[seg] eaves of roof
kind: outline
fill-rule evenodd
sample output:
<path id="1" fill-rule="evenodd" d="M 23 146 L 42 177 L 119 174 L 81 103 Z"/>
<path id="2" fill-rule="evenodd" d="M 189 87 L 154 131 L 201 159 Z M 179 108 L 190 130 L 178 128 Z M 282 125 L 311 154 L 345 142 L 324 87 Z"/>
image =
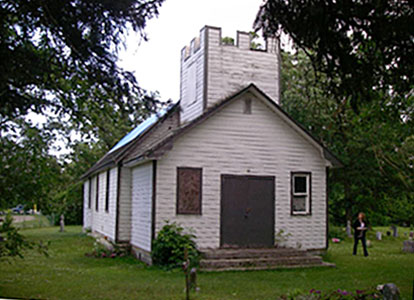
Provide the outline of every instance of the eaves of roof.
<path id="1" fill-rule="evenodd" d="M 251 84 L 245 88 L 218 103 L 207 110 L 201 115 L 184 126 L 179 128 L 172 134 L 160 141 L 151 148 L 142 153 L 142 154 L 127 161 L 126 164 L 132 165 L 136 162 L 144 161 L 150 159 L 156 159 L 164 154 L 163 148 L 167 147 L 166 151 L 171 148 L 171 146 L 174 140 L 184 134 L 191 129 L 209 118 L 235 99 L 249 92 L 255 93 L 261 96 L 270 105 L 279 112 L 295 127 L 320 147 L 323 153 L 324 158 L 330 162 L 333 168 L 343 167 L 343 163 L 324 145 L 305 128 L 292 117 L 268 96 L 255 85 Z"/>
<path id="2" fill-rule="evenodd" d="M 176 111 L 179 107 L 179 102 L 178 102 L 172 106 L 165 115 L 158 119 L 155 123 L 150 126 L 138 136 L 127 144 L 111 152 L 111 151 L 107 152 L 104 156 L 81 176 L 81 179 L 85 179 L 97 173 L 113 167 L 117 165 L 122 162 L 123 158 L 128 155 L 129 151 L 141 141 L 146 135 L 150 134 L 153 129 L 161 123 L 169 116 Z"/>

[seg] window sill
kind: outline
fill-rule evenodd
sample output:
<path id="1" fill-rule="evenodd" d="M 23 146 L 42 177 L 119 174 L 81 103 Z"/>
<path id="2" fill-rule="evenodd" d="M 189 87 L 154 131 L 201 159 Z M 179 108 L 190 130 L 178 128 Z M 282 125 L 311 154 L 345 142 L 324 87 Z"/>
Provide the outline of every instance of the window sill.
<path id="1" fill-rule="evenodd" d="M 309 212 L 291 212 L 291 216 L 311 216 L 311 213 Z"/>

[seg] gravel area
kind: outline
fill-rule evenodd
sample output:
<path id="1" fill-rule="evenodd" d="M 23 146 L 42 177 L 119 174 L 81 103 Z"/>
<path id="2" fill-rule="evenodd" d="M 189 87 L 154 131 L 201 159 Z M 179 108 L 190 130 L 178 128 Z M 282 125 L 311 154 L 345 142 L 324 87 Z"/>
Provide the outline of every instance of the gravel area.
<path id="1" fill-rule="evenodd" d="M 13 216 L 13 221 L 16 223 L 27 221 L 30 221 L 35 219 L 35 216 L 27 215 L 15 215 L 17 216 Z"/>

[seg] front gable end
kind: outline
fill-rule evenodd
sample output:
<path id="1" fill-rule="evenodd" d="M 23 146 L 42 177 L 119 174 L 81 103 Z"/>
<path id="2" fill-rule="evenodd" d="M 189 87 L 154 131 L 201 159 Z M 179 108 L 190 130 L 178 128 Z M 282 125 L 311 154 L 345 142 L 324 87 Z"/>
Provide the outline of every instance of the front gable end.
<path id="1" fill-rule="evenodd" d="M 216 248 L 222 246 L 228 242 L 221 231 L 226 217 L 222 215 L 223 209 L 222 202 L 227 199 L 224 179 L 229 178 L 241 183 L 245 178 L 252 188 L 263 185 L 270 188 L 265 190 L 270 192 L 273 185 L 274 191 L 267 195 L 267 199 L 274 200 L 274 214 L 269 215 L 268 221 L 274 219 L 274 235 L 283 230 L 292 235 L 289 246 L 295 246 L 300 242 L 305 249 L 326 247 L 325 221 L 326 217 L 326 166 L 332 163 L 324 156 L 323 147 L 318 144 L 296 125 L 288 119 L 265 97 L 255 87 L 251 86 L 240 93 L 227 99 L 192 123 L 176 131 L 175 135 L 147 154 L 147 158 L 157 159 L 156 198 L 156 233 L 160 230 L 167 220 L 179 222 L 182 226 L 195 229 L 198 245 L 202 248 Z M 179 171 L 183 169 L 199 170 L 202 197 L 200 214 L 178 214 L 176 208 L 180 201 L 176 188 L 180 186 Z M 155 156 L 164 146 L 163 156 Z M 248 206 L 253 210 L 258 210 L 253 206 Z"/>
<path id="2" fill-rule="evenodd" d="M 341 162 L 325 147 L 299 124 L 285 112 L 271 99 L 254 85 L 252 84 L 234 95 L 225 99 L 207 111 L 192 122 L 182 127 L 176 129 L 174 133 L 151 147 L 144 153 L 139 156 L 131 157 L 125 161 L 130 162 L 151 159 L 157 159 L 163 156 L 166 152 L 170 151 L 176 142 L 184 135 L 191 134 L 192 131 L 204 126 L 218 116 L 225 116 L 221 124 L 222 129 L 217 130 L 223 133 L 229 129 L 229 125 L 233 125 L 237 124 L 233 131 L 228 138 L 231 140 L 237 139 L 238 134 L 241 137 L 250 134 L 254 136 L 261 132 L 266 134 L 257 146 L 265 146 L 271 139 L 282 139 L 281 143 L 291 143 L 298 143 L 298 147 L 307 147 L 315 156 L 319 156 L 325 161 L 325 165 L 329 167 L 336 167 L 341 166 Z M 278 124 L 276 129 L 269 125 L 273 123 Z M 234 147 L 242 147 L 242 145 L 234 144 Z M 198 134 L 196 139 L 202 138 Z"/>

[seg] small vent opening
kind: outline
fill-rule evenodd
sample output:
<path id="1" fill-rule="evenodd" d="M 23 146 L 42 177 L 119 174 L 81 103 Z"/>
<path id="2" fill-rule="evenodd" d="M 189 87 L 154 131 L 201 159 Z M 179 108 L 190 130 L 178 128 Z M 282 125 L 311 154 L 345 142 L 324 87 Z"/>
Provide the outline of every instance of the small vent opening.
<path id="1" fill-rule="evenodd" d="M 244 108 L 243 113 L 246 114 L 251 114 L 252 112 L 252 107 L 251 109 L 252 104 L 252 100 L 249 98 L 248 98 L 244 100 Z"/>

